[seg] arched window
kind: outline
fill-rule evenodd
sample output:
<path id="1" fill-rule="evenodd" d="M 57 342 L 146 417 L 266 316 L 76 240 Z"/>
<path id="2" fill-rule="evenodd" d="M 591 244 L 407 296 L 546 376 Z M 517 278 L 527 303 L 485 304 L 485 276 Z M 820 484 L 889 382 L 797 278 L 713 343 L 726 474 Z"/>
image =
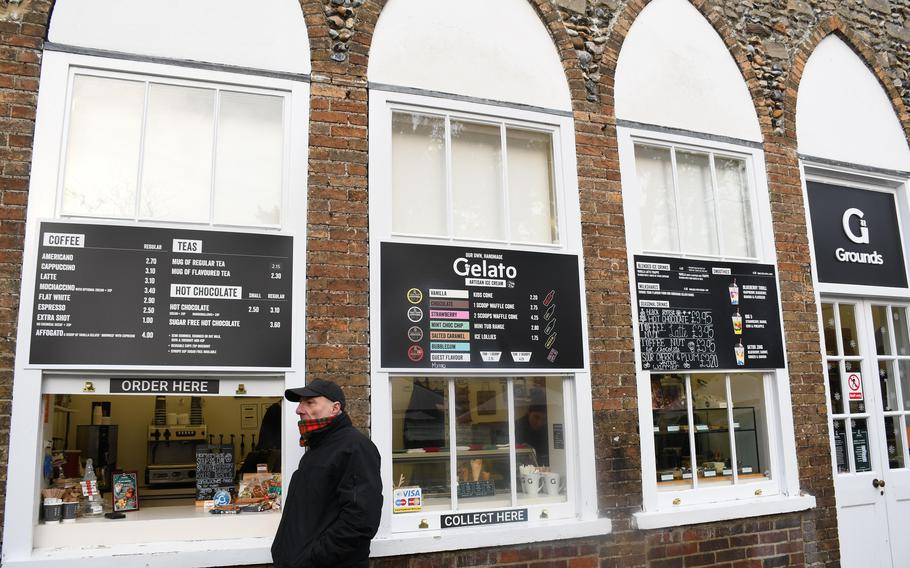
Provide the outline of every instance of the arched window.
<path id="1" fill-rule="evenodd" d="M 4 560 L 110 557 L 139 563 L 150 547 L 173 556 L 178 563 L 265 563 L 280 514 L 256 515 L 225 524 L 196 503 L 198 480 L 207 449 L 218 453 L 228 474 L 215 484 L 234 485 L 233 473 L 250 453 L 265 413 L 303 373 L 304 282 L 305 250 L 309 46 L 301 8 L 297 0 L 265 0 L 255 5 L 256 25 L 250 25 L 249 4 L 231 0 L 172 3 L 170 8 L 135 0 L 59 0 L 55 5 L 42 62 L 24 254 L 18 353 L 15 365 L 15 409 L 11 423 L 10 464 L 42 464 L 42 441 L 53 441 L 53 452 L 81 449 L 83 458 L 93 457 L 108 509 L 112 468 L 136 471 L 142 512 L 102 527 L 87 519 L 68 524 L 43 523 L 36 515 L 45 483 L 32 466 L 12 467 L 9 477 L 18 489 L 8 495 L 8 506 L 26 513 L 25 522 L 9 520 L 4 532 Z M 282 462 L 293 464 L 301 449 L 287 436 L 264 461 L 279 480 Z M 66 475 L 80 475 L 77 451 L 71 451 Z M 283 432 L 293 431 L 294 413 L 285 407 Z M 79 248 L 53 248 L 69 241 Z"/>
<path id="2" fill-rule="evenodd" d="M 636 515 L 639 528 L 652 528 L 808 508 L 812 500 L 787 498 L 796 494 L 796 463 L 775 265 L 776 261 L 759 124 L 745 81 L 721 38 L 695 7 L 683 0 L 653 0 L 641 12 L 630 28 L 618 58 L 615 85 L 620 162 L 632 288 L 642 455 L 644 511 Z"/>
<path id="3" fill-rule="evenodd" d="M 553 526 L 573 527 L 565 537 L 606 532 L 610 521 L 596 519 L 590 380 L 585 337 L 581 243 L 573 125 L 569 90 L 556 49 L 532 6 L 524 0 L 494 2 L 445 0 L 424 11 L 419 0 L 391 0 L 379 16 L 370 54 L 370 196 L 372 387 L 373 438 L 383 454 L 383 476 L 388 492 L 380 536 L 373 544 L 374 554 L 402 554 L 404 544 L 424 535 L 440 538 L 433 550 L 523 542 L 554 536 Z M 450 527 L 543 520 L 532 527 L 452 534 Z M 498 31 L 498 22 L 508 20 L 520 42 L 511 42 Z M 412 26 L 414 9 L 422 12 L 421 26 Z M 559 332 L 553 316 L 560 303 Z"/>

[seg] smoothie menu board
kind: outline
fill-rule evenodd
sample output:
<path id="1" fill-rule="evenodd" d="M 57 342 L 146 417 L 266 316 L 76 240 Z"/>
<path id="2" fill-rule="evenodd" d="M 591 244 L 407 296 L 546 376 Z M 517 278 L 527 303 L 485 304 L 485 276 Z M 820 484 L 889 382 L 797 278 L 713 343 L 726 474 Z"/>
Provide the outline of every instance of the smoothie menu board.
<path id="1" fill-rule="evenodd" d="M 704 261 L 663 257 L 634 256 L 642 369 L 656 371 L 725 369 L 745 368 L 750 369 L 783 368 L 784 359 L 775 271 L 774 265 Z"/>
<path id="2" fill-rule="evenodd" d="M 381 365 L 386 368 L 578 369 L 584 366 L 578 260 L 577 255 L 487 249 L 468 247 L 381 243 Z"/>
<path id="3" fill-rule="evenodd" d="M 226 232 L 62 223 L 42 223 L 37 263 L 30 357 L 31 364 L 164 365 L 196 365 L 288 367 L 291 361 L 292 238 L 283 236 Z"/>

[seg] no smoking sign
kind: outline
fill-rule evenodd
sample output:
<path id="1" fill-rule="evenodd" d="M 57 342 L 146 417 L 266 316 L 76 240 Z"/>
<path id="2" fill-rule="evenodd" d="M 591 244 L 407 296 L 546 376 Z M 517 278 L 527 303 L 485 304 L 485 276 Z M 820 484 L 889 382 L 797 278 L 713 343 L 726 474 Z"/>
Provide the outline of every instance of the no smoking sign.
<path id="1" fill-rule="evenodd" d="M 861 373 L 857 372 L 846 373 L 846 380 L 848 392 L 848 400 L 853 401 L 864 401 L 864 398 Z"/>

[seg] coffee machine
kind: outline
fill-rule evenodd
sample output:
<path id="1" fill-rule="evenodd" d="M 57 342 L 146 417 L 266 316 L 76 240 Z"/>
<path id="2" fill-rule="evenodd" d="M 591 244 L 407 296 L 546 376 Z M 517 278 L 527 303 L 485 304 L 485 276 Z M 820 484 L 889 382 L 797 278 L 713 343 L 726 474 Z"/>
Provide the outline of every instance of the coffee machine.
<path id="1" fill-rule="evenodd" d="M 205 443 L 207 431 L 205 425 L 179 425 L 165 426 L 152 424 L 148 427 L 147 456 L 147 466 L 145 474 L 145 482 L 147 486 L 160 487 L 194 487 L 196 471 L 196 445 Z"/>

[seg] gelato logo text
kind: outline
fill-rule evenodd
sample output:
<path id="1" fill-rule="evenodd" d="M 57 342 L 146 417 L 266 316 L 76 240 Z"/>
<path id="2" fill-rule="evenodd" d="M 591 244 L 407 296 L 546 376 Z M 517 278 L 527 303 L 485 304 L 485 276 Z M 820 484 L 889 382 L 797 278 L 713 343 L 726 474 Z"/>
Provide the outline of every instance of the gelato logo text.
<path id="1" fill-rule="evenodd" d="M 481 277 L 490 278 L 507 278 L 514 279 L 517 275 L 517 270 L 514 266 L 504 265 L 501 261 L 497 264 L 489 263 L 484 259 L 479 263 L 471 263 L 467 258 L 461 257 L 453 261 L 453 269 L 455 273 L 461 276 Z"/>

